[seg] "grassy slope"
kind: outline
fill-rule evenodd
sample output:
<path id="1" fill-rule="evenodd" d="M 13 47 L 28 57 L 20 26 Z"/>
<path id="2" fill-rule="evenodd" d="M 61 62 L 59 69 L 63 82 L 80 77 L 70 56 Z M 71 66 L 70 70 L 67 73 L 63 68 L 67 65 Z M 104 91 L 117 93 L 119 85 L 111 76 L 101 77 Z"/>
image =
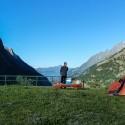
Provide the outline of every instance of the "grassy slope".
<path id="1" fill-rule="evenodd" d="M 57 90 L 50 88 L 40 88 L 11 86 L 12 87 L 0 87 L 0 125 L 121 125 L 125 124 L 125 97 L 108 97 L 105 90 L 94 89 L 86 90 L 74 90 L 70 89 L 62 90 Z"/>
<path id="2" fill-rule="evenodd" d="M 110 84 L 113 80 L 117 80 L 124 75 L 125 75 L 125 49 L 122 50 L 109 58 L 110 59 L 107 59 L 94 65 L 88 69 L 86 70 L 86 74 L 82 74 L 81 73 L 80 78 L 85 80 L 87 84 L 88 83 L 97 83 L 101 85 L 102 84 Z"/>

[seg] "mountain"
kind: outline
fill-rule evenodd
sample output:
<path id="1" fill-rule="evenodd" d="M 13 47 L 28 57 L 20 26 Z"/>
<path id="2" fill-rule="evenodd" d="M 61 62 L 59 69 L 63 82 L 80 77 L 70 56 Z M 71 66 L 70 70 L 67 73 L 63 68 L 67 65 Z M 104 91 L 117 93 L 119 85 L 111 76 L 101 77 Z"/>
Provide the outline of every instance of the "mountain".
<path id="1" fill-rule="evenodd" d="M 40 73 L 46 76 L 60 76 L 60 71 L 61 65 L 52 67 L 44 68 L 37 68 L 36 70 Z M 69 68 L 68 75 L 69 76 L 71 75 L 69 74 L 72 69 L 73 68 Z"/>
<path id="2" fill-rule="evenodd" d="M 125 48 L 120 51 L 116 53 L 110 57 L 92 66 L 85 71 L 79 76 L 80 78 L 85 80 L 88 83 L 93 83 L 104 84 L 108 84 L 115 80 L 117 80 L 121 77 L 125 75 Z"/>
<path id="3" fill-rule="evenodd" d="M 0 40 L 0 75 L 23 75 L 32 76 L 30 75 L 36 76 L 40 76 L 44 78 L 41 78 L 40 86 L 41 85 L 51 85 L 51 84 L 46 77 L 45 77 L 39 73 L 33 68 L 26 63 L 17 55 L 16 55 L 12 49 L 5 48 L 1 39 Z"/>
<path id="4" fill-rule="evenodd" d="M 60 70 L 61 66 L 55 66 L 55 67 L 41 68 L 37 68 L 36 70 L 40 73 L 46 76 L 60 76 Z"/>
<path id="5" fill-rule="evenodd" d="M 112 48 L 112 49 L 104 51 L 104 52 L 97 53 L 97 54 L 93 56 L 86 62 L 79 67 L 75 68 L 70 68 L 69 67 L 68 76 L 77 77 L 89 68 L 97 63 L 109 58 L 111 56 L 118 52 L 124 48 L 125 48 L 125 42 L 121 42 L 119 43 Z M 46 76 L 60 76 L 60 67 L 62 66 L 54 66 L 56 67 L 41 68 L 39 68 L 35 69 L 40 73 Z"/>
<path id="6" fill-rule="evenodd" d="M 97 53 L 97 54 L 93 56 L 86 62 L 79 67 L 77 68 L 75 68 L 69 71 L 71 72 L 69 74 L 73 76 L 78 76 L 82 73 L 87 69 L 99 62 L 100 62 L 107 59 L 108 58 L 118 52 L 124 48 L 125 48 L 125 42 L 121 42 L 119 43 L 112 48 L 112 49 L 104 51 L 104 52 Z"/>

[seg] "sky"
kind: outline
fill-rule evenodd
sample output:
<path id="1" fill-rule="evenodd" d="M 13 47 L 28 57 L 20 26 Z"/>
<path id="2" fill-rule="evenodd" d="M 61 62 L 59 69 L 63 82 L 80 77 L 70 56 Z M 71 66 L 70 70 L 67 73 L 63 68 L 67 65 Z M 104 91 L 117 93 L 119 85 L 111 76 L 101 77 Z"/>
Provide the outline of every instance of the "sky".
<path id="1" fill-rule="evenodd" d="M 89 59 L 93 55 L 101 51 L 112 48 L 116 44 L 120 42 L 125 40 L 125 0 L 0 0 L 0 37 L 4 40 L 4 45 L 8 47 L 13 49 L 21 58 L 29 64 L 34 67 L 42 67 L 57 66 L 63 64 L 64 61 L 68 62 L 69 67 L 75 67 L 79 66 Z"/>

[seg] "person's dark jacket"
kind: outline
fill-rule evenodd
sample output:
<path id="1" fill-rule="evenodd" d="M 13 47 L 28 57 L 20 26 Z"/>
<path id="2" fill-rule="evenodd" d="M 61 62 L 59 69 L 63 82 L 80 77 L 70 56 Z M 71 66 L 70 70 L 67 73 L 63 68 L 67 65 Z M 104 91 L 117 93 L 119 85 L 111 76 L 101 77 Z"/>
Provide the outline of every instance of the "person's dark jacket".
<path id="1" fill-rule="evenodd" d="M 67 76 L 68 67 L 66 66 L 62 66 L 60 70 L 60 75 L 63 76 Z"/>

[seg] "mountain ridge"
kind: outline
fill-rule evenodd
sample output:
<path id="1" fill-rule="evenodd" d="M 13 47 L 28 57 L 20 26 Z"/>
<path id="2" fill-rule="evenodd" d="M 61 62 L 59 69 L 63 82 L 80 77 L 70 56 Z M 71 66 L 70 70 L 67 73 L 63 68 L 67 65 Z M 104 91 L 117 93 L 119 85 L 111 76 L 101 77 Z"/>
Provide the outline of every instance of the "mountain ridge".
<path id="1" fill-rule="evenodd" d="M 82 73 L 87 69 L 93 65 L 106 59 L 107 58 L 108 58 L 118 52 L 124 48 L 125 48 L 125 41 L 123 41 L 117 44 L 113 47 L 110 49 L 108 49 L 104 51 L 98 53 L 89 58 L 87 62 L 83 63 L 80 67 L 72 69 L 70 72 L 71 75 L 74 76 L 78 76 Z"/>
<path id="2" fill-rule="evenodd" d="M 43 76 L 43 75 L 39 73 L 33 68 L 25 62 L 17 55 L 14 53 L 12 49 L 9 49 L 4 47 L 2 39 L 0 39 L 0 75 L 23 75 L 32 76 L 30 75 L 35 76 L 39 76 L 44 77 L 41 80 L 43 79 L 45 82 L 46 83 L 42 82 L 41 81 L 41 85 L 50 85 L 50 83 L 47 78 Z"/>
<path id="3" fill-rule="evenodd" d="M 117 80 L 121 77 L 125 75 L 125 48 L 122 49 L 122 50 L 116 53 L 109 58 L 96 64 L 92 66 L 79 76 L 82 79 L 86 80 L 87 83 L 91 83 L 106 84 L 110 84 L 112 81 Z"/>

